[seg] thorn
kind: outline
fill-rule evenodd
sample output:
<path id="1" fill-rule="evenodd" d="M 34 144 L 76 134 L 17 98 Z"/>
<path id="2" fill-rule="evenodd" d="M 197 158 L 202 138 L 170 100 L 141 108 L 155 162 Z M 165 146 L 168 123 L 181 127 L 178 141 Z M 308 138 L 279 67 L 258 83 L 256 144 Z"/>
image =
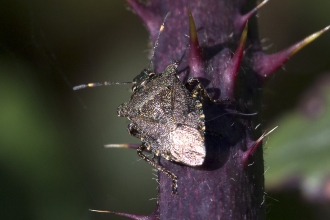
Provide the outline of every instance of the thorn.
<path id="1" fill-rule="evenodd" d="M 153 12 L 153 10 L 151 10 L 151 5 L 150 7 L 138 0 L 126 0 L 126 1 L 133 11 L 134 12 L 139 16 L 147 27 L 153 39 L 157 36 L 158 30 L 161 23 L 161 16 L 158 14 Z"/>
<path id="2" fill-rule="evenodd" d="M 299 42 L 290 48 L 292 50 L 288 50 L 290 51 L 289 57 L 293 56 L 294 54 L 307 45 L 313 41 L 325 32 L 330 29 L 330 25 L 321 30 L 310 35 L 303 40 Z"/>
<path id="3" fill-rule="evenodd" d="M 330 29 L 330 25 L 317 32 L 312 34 L 301 41 L 281 51 L 274 54 L 267 55 L 263 53 L 261 53 L 255 57 L 255 60 L 254 69 L 259 75 L 263 77 L 267 77 L 271 75 L 274 71 L 281 67 L 287 60 L 297 52 L 317 38 L 325 32 Z"/>
<path id="4" fill-rule="evenodd" d="M 234 90 L 237 74 L 240 67 L 242 58 L 244 53 L 245 45 L 247 37 L 248 28 L 248 24 L 246 21 L 245 27 L 243 31 L 237 48 L 232 58 L 229 62 L 228 65 L 223 74 L 224 78 L 222 82 L 224 84 L 219 88 L 224 88 L 222 91 L 222 98 L 225 99 L 234 99 Z"/>
<path id="5" fill-rule="evenodd" d="M 275 127 L 269 131 L 264 133 L 259 139 L 255 141 L 251 147 L 249 147 L 249 149 L 245 152 L 243 154 L 242 158 L 245 165 L 246 165 L 248 160 L 250 156 L 254 154 L 254 153 L 257 149 L 260 144 L 261 144 L 263 139 L 276 129 L 279 127 L 277 126 Z"/>
<path id="6" fill-rule="evenodd" d="M 247 14 L 243 15 L 240 18 L 239 16 L 236 24 L 240 27 L 238 28 L 243 28 L 243 27 L 248 20 L 250 18 L 251 18 L 254 13 L 255 13 L 263 6 L 269 1 L 267 0 L 265 0 L 262 2 L 254 8 L 249 12 Z"/>
<path id="7" fill-rule="evenodd" d="M 191 77 L 200 77 L 202 73 L 201 74 L 202 66 L 202 55 L 198 39 L 195 23 L 190 9 L 188 6 L 189 27 L 189 31 L 190 47 L 189 61 L 190 71 Z"/>
<path id="8" fill-rule="evenodd" d="M 125 213 L 116 212 L 104 210 L 97 210 L 89 209 L 89 211 L 101 213 L 115 214 L 116 215 L 130 218 L 134 220 L 146 220 L 151 219 L 150 216 L 140 215 Z"/>

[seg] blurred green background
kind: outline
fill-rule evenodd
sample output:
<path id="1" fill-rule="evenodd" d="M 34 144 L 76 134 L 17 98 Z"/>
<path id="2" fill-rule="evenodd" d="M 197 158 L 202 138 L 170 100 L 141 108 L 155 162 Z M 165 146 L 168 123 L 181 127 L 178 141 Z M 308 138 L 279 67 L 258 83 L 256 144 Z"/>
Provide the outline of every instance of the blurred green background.
<path id="1" fill-rule="evenodd" d="M 0 219 L 124 219 L 104 214 L 90 212 L 88 209 L 99 209 L 133 213 L 148 214 L 155 208 L 157 186 L 152 168 L 138 158 L 134 150 L 122 149 L 104 149 L 102 145 L 113 143 L 140 143 L 126 132 L 128 120 L 117 117 L 116 110 L 117 106 L 130 97 L 130 86 L 101 87 L 73 92 L 71 88 L 76 85 L 89 82 L 107 81 L 129 81 L 148 65 L 148 34 L 137 16 L 127 9 L 126 1 L 112 0 L 103 1 L 73 0 L 69 1 L 49 0 L 1 0 L 0 5 L 0 182 Z M 318 78 L 330 69 L 330 32 L 326 34 L 305 48 L 291 59 L 285 66 L 286 71 L 280 70 L 269 80 L 264 90 L 264 129 L 277 125 L 277 119 L 288 112 L 294 110 L 305 90 Z M 330 24 L 329 8 L 330 4 L 329 0 L 305 1 L 294 0 L 288 1 L 278 0 L 269 2 L 259 12 L 260 37 L 268 53 L 276 52 L 302 39 L 306 36 Z M 295 188 L 287 193 L 279 190 L 268 195 L 268 219 L 323 219 L 319 209 L 326 209 L 324 204 L 316 206 L 302 198 L 299 191 Z M 266 150 L 267 156 L 272 154 L 271 148 Z M 277 167 L 275 163 L 268 172 Z M 271 146 L 272 134 L 268 142 Z"/>

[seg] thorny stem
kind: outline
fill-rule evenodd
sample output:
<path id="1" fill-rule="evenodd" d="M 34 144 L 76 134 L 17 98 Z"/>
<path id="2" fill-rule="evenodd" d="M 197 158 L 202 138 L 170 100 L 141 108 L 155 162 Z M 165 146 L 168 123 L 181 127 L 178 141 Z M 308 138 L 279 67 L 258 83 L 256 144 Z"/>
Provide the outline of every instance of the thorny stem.
<path id="1" fill-rule="evenodd" d="M 203 1 L 150 1 L 146 6 L 134 1 L 129 0 L 128 3 L 147 25 L 153 42 L 155 41 L 160 26 L 165 15 L 170 12 L 155 53 L 154 63 L 156 72 L 162 72 L 172 59 L 180 59 L 180 78 L 184 83 L 190 77 L 198 77 L 206 88 L 211 98 L 221 100 L 225 99 L 236 100 L 235 104 L 225 105 L 215 105 L 211 103 L 204 103 L 204 112 L 206 116 L 206 120 L 216 118 L 206 123 L 207 129 L 223 136 L 221 138 L 206 133 L 207 160 L 201 168 L 194 168 L 166 161 L 161 158 L 160 162 L 165 168 L 178 175 L 178 194 L 173 196 L 171 192 L 172 180 L 163 174 L 159 173 L 159 197 L 157 209 L 150 219 L 154 219 L 156 215 L 161 219 L 265 219 L 265 213 L 263 201 L 264 187 L 262 148 L 257 148 L 252 157 L 247 159 L 255 166 L 245 166 L 243 159 L 243 154 L 261 134 L 260 129 L 255 132 L 254 127 L 259 123 L 256 116 L 241 117 L 228 114 L 218 118 L 216 116 L 226 113 L 227 109 L 244 113 L 259 112 L 259 95 L 260 82 L 250 66 L 250 72 L 236 77 L 236 73 L 240 69 L 241 59 L 232 58 L 234 52 L 238 47 L 246 21 L 242 19 L 245 1 L 217 1 L 213 0 Z M 198 38 L 189 39 L 189 24 L 188 7 L 195 22 L 196 30 L 190 30 L 191 33 L 196 33 Z M 250 44 L 258 41 L 252 38 L 256 23 L 250 22 L 248 35 L 246 41 Z M 233 91 L 238 79 L 240 90 Z M 238 53 L 244 53 L 244 42 L 241 49 Z M 245 96 L 236 97 L 242 90 Z M 259 45 L 255 45 L 250 49 L 259 48 Z M 227 77 L 223 73 L 227 71 Z M 244 64 L 246 69 L 248 65 Z"/>
<path id="2" fill-rule="evenodd" d="M 294 53 L 308 42 L 311 38 L 302 43 L 293 46 L 276 54 L 266 55 L 260 47 L 257 31 L 256 19 L 250 19 L 267 0 L 256 6 L 255 0 L 171 0 L 151 0 L 145 4 L 135 0 L 127 0 L 130 7 L 142 20 L 148 29 L 152 43 L 156 41 L 164 17 L 170 12 L 157 45 L 153 60 L 155 72 L 162 72 L 169 63 L 174 59 L 180 60 L 179 72 L 180 78 L 184 84 L 190 77 L 197 77 L 206 89 L 212 99 L 223 100 L 230 99 L 230 103 L 216 104 L 209 102 L 202 103 L 205 116 L 206 129 L 213 132 L 205 134 L 206 152 L 206 158 L 204 163 L 201 167 L 195 168 L 167 161 L 161 157 L 160 164 L 178 176 L 178 194 L 172 195 L 171 190 L 172 180 L 163 173 L 159 173 L 159 189 L 157 209 L 150 216 L 108 212 L 135 219 L 266 219 L 265 208 L 263 148 L 261 143 L 265 135 L 261 135 L 260 116 L 252 113 L 261 112 L 260 104 L 261 90 L 264 77 L 268 76 L 283 64 Z M 228 112 L 237 112 L 243 114 L 228 114 Z M 245 25 L 250 18 L 248 27 Z M 222 138 L 217 135 L 211 133 L 221 134 Z M 133 148 L 137 146 L 126 146 Z M 327 28 L 318 33 L 324 32 Z"/>

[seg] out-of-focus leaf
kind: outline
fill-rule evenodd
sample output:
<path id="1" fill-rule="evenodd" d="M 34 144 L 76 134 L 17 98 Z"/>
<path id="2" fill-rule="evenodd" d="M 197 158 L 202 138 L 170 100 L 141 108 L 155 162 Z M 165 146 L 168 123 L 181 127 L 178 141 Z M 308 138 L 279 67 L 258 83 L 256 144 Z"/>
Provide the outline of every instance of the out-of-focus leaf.
<path id="1" fill-rule="evenodd" d="M 32 79 L 25 77 L 33 74 L 29 68 L 18 61 L 14 63 L 6 60 L 0 60 L 0 85 L 1 89 L 0 98 L 1 102 L 0 109 L 0 174 L 2 178 L 0 184 L 0 194 L 1 198 L 0 213 L 1 219 L 45 219 L 49 220 L 62 219 L 87 219 L 89 214 L 86 205 L 84 195 L 73 171 L 72 166 L 66 158 L 66 154 L 63 150 L 65 141 L 58 131 L 58 124 L 55 123 L 56 118 L 47 112 L 47 103 L 42 102 L 41 91 Z"/>
<path id="2" fill-rule="evenodd" d="M 280 126 L 271 136 L 269 140 L 265 145 L 265 166 L 267 170 L 265 175 L 266 181 L 266 186 L 271 189 L 282 187 L 292 187 L 302 189 L 303 194 L 310 199 L 315 199 L 330 198 L 329 188 L 327 191 L 327 186 L 329 182 L 330 170 L 330 77 L 328 76 L 319 80 L 302 101 L 302 108 L 300 108 L 288 113 L 274 124 Z"/>

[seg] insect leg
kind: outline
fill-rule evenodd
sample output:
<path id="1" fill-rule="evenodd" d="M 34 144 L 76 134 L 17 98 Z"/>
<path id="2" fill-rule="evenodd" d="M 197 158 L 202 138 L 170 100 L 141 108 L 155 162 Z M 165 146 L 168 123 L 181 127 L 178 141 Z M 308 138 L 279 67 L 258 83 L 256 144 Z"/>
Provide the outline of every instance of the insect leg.
<path id="1" fill-rule="evenodd" d="M 144 156 L 143 151 L 146 147 L 143 142 L 137 150 L 137 152 L 138 156 L 139 156 L 148 163 L 159 171 L 163 172 L 165 174 L 170 178 L 172 179 L 172 194 L 177 194 L 177 176 L 163 167 L 157 163 L 151 160 L 145 155 Z"/>
<path id="2" fill-rule="evenodd" d="M 210 100 L 215 101 L 211 99 L 206 91 L 204 87 L 201 83 L 197 78 L 189 78 L 187 82 L 188 86 L 192 86 L 192 85 L 196 84 L 192 91 L 192 95 L 194 98 L 199 96 L 198 95 L 199 93 L 201 97 L 204 98 L 206 97 L 207 98 Z"/>

